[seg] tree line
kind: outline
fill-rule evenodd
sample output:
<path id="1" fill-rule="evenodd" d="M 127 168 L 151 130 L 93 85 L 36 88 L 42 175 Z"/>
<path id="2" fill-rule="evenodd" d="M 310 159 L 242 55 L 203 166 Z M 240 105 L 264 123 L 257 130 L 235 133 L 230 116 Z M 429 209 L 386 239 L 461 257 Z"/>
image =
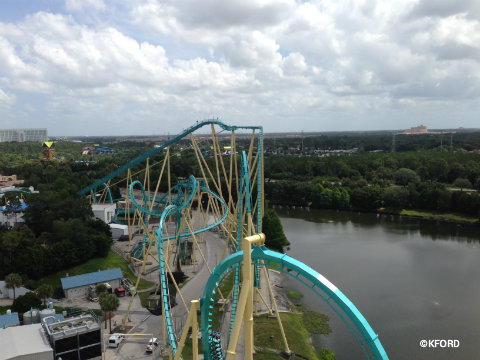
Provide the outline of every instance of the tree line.
<path id="1" fill-rule="evenodd" d="M 271 204 L 302 206 L 311 206 L 315 208 L 338 209 L 353 209 L 369 211 L 384 207 L 399 209 L 420 209 L 462 213 L 477 216 L 480 208 L 480 196 L 475 190 L 480 190 L 480 155 L 476 154 L 461 153 L 453 154 L 421 151 L 417 152 L 372 154 L 362 153 L 345 156 L 315 157 L 295 157 L 294 162 L 290 157 L 270 156 L 265 158 L 265 195 Z"/>

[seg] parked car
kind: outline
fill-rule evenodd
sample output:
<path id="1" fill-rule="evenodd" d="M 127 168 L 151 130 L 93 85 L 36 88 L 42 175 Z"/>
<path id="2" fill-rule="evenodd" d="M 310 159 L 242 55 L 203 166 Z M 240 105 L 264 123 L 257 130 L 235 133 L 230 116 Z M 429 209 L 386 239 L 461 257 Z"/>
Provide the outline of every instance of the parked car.
<path id="1" fill-rule="evenodd" d="M 158 342 L 157 338 L 151 338 L 146 348 L 146 352 L 148 353 L 152 353 L 154 349 L 154 348 L 158 346 Z"/>
<path id="2" fill-rule="evenodd" d="M 118 286 L 120 287 L 115 288 L 115 294 L 118 298 L 119 297 L 125 296 L 126 293 L 124 288 L 122 286 Z"/>

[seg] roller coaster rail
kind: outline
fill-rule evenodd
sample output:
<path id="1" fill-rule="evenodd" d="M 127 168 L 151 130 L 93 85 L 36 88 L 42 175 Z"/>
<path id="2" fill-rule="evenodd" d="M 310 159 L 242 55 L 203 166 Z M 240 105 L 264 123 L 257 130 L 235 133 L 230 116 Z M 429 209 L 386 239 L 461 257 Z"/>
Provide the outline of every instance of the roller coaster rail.
<path id="1" fill-rule="evenodd" d="M 98 197 L 92 192 L 103 187 L 102 198 L 112 201 L 109 185 L 110 181 L 126 171 L 127 180 L 126 209 L 118 209 L 126 216 L 129 227 L 129 252 L 131 261 L 140 263 L 137 280 L 123 324 L 124 326 L 148 258 L 152 257 L 158 262 L 160 299 L 162 304 L 163 344 L 169 348 L 172 358 L 180 360 L 188 333 L 188 327 L 192 327 L 192 340 L 193 360 L 198 359 L 197 328 L 201 334 L 205 360 L 233 360 L 236 355 L 240 332 L 243 325 L 245 360 L 253 359 L 253 307 L 258 295 L 262 298 L 270 314 L 274 314 L 282 336 L 285 354 L 291 353 L 268 277 L 267 267 L 281 271 L 306 285 L 338 314 L 346 324 L 361 347 L 367 359 L 389 359 L 377 335 L 352 302 L 326 278 L 305 264 L 286 255 L 269 250 L 264 246 L 265 236 L 262 232 L 263 202 L 263 128 L 259 126 L 228 126 L 214 118 L 196 124 L 159 146 L 138 157 L 79 192 L 82 196 L 90 193 L 94 202 Z M 192 243 L 193 259 L 192 263 L 195 267 L 195 249 L 199 252 L 210 273 L 201 299 L 192 301 L 189 310 L 172 273 L 171 260 L 177 259 L 178 266 L 186 266 L 188 242 Z M 185 138 L 190 137 L 198 166 L 197 174 L 173 186 L 170 182 L 170 146 Z M 212 271 L 201 249 L 197 236 L 217 228 L 222 231 L 226 239 L 220 262 Z M 231 320 L 220 329 L 214 329 L 212 323 L 216 294 L 220 295 L 226 305 L 226 300 L 220 290 L 221 283 L 233 271 L 233 287 L 227 298 L 231 300 Z M 179 339 L 172 323 L 169 283 L 173 284 L 189 316 Z M 212 127 L 213 157 L 210 162 L 212 170 L 205 159 L 198 143 L 193 136 L 193 132 L 208 124 Z M 149 159 L 163 150 L 166 152 L 158 181 L 152 197 L 150 187 Z M 219 153 L 220 145 L 214 129 L 215 125 L 232 133 L 228 169 Z M 237 157 L 235 134 L 236 129 L 253 130 L 248 151 L 243 150 Z M 131 178 L 130 168 L 146 161 L 145 177 L 143 182 Z M 261 274 L 265 277 L 273 309 L 269 308 L 258 288 Z M 133 238 L 133 227 L 143 230 L 143 238 L 134 249 L 130 251 Z M 164 171 L 168 177 L 168 193 L 157 197 L 159 187 Z M 222 180 L 227 188 L 228 200 L 222 196 Z M 196 313 L 199 308 L 201 313 L 201 325 L 198 329 Z M 152 230 L 149 222 L 157 217 L 159 222 Z M 169 233 L 167 223 L 175 225 L 174 234 Z M 226 345 L 221 343 L 221 333 L 226 334 Z M 197 207 L 195 220 L 192 207 L 195 202 Z M 258 139 L 254 156 L 254 138 Z M 210 184 L 218 191 L 212 191 Z"/>

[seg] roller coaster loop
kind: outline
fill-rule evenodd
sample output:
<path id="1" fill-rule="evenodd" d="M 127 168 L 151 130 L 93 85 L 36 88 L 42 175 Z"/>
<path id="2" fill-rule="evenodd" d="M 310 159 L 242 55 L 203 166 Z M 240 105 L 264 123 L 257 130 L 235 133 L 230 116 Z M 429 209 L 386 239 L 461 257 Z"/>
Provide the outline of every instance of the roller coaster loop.
<path id="1" fill-rule="evenodd" d="M 313 269 L 299 261 L 286 255 L 269 250 L 263 246 L 259 246 L 251 250 L 252 263 L 259 260 L 261 265 L 273 268 L 291 276 L 308 286 L 330 306 L 342 319 L 350 329 L 361 346 L 368 359 L 387 360 L 388 357 L 377 335 L 363 316 L 351 301 L 334 285 L 330 281 Z M 217 358 L 211 351 L 210 341 L 213 330 L 211 326 L 212 302 L 217 288 L 225 275 L 244 260 L 243 251 L 239 251 L 224 259 L 214 270 L 207 282 L 201 302 L 201 327 L 204 358 L 211 360 Z M 348 322 L 345 316 L 351 321 Z"/>

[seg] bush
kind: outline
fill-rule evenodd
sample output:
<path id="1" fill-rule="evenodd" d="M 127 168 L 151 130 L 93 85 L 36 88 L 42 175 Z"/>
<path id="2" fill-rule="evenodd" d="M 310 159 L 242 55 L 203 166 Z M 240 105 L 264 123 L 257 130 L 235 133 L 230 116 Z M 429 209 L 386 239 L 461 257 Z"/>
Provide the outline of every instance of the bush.
<path id="1" fill-rule="evenodd" d="M 321 356 L 321 360 L 336 360 L 336 358 L 333 352 L 330 350 L 326 348 L 324 348 L 321 353 L 320 356 Z"/>
<path id="2" fill-rule="evenodd" d="M 57 299 L 61 299 L 65 297 L 65 295 L 62 287 L 56 287 L 55 289 L 54 287 L 53 298 Z"/>
<path id="3" fill-rule="evenodd" d="M 38 308 L 42 305 L 42 301 L 32 292 L 29 292 L 24 295 L 17 297 L 14 301 L 12 305 L 12 311 L 18 312 L 18 313 L 22 314 L 32 308 Z"/>

